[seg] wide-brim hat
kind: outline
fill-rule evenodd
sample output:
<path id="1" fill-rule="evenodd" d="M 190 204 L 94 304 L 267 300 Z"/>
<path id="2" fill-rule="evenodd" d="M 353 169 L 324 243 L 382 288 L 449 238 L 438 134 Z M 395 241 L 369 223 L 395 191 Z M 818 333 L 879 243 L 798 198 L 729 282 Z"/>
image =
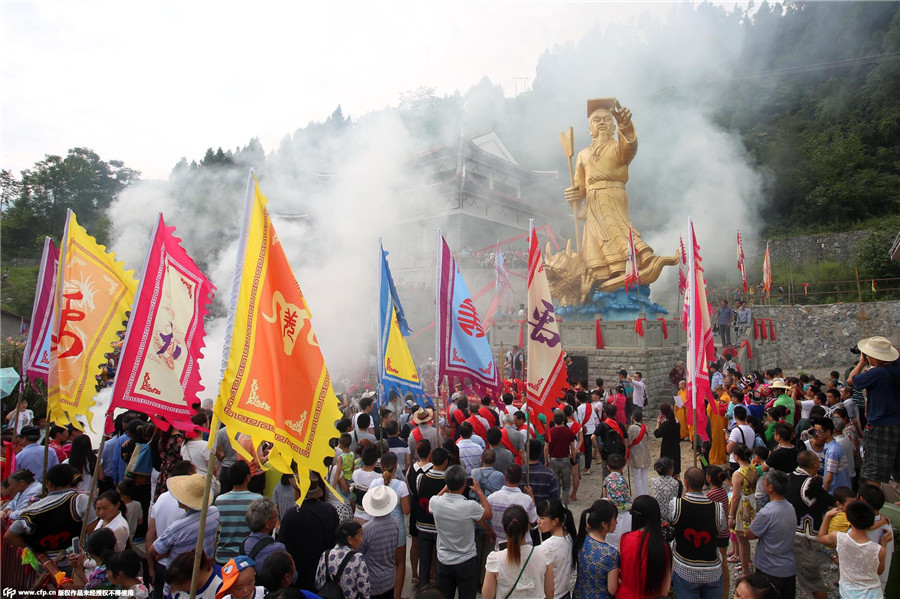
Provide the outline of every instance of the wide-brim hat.
<path id="1" fill-rule="evenodd" d="M 417 424 L 423 424 L 432 421 L 434 417 L 434 411 L 430 408 L 422 408 L 415 412 L 412 417 L 413 421 Z"/>
<path id="2" fill-rule="evenodd" d="M 322 487 L 322 480 L 320 476 L 317 472 L 310 470 L 310 485 L 306 494 L 305 499 L 321 499 L 324 495 Z"/>
<path id="3" fill-rule="evenodd" d="M 869 338 L 858 341 L 858 347 L 860 351 L 866 355 L 885 362 L 892 362 L 896 360 L 900 357 L 900 353 L 891 343 L 887 338 L 879 336 Z"/>
<path id="4" fill-rule="evenodd" d="M 780 378 L 776 378 L 770 383 L 769 387 L 772 389 L 788 389 L 789 385 L 785 381 L 785 380 Z"/>
<path id="5" fill-rule="evenodd" d="M 382 516 L 391 513 L 398 503 L 398 497 L 396 492 L 388 486 L 384 485 L 380 485 L 368 490 L 365 494 L 362 501 L 365 513 L 373 517 Z"/>
<path id="6" fill-rule="evenodd" d="M 363 393 L 362 392 L 361 398 L 366 399 L 375 397 L 376 393 L 376 392 L 371 390 Z"/>
<path id="7" fill-rule="evenodd" d="M 203 498 L 205 487 L 206 475 L 198 474 L 169 477 L 166 482 L 168 490 L 177 501 L 195 510 L 200 510 L 202 507 Z M 212 505 L 215 495 L 211 492 L 208 499 L 208 505 Z"/>

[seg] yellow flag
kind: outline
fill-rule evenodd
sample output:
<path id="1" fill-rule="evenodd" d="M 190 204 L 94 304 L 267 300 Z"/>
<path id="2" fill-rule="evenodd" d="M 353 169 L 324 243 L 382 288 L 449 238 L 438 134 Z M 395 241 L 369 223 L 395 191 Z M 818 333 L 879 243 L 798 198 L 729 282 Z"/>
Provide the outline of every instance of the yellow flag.
<path id="1" fill-rule="evenodd" d="M 90 424 L 90 411 L 96 391 L 97 377 L 107 360 L 103 355 L 112 351 L 112 344 L 119 339 L 117 333 L 125 331 L 126 314 L 134 300 L 137 284 L 132 271 L 125 271 L 123 266 L 78 224 L 74 213 L 69 210 L 60 256 L 56 298 L 53 315 L 48 388 L 48 404 L 50 421 L 62 425 L 70 423 L 80 428 L 75 416 L 86 416 Z"/>
<path id="2" fill-rule="evenodd" d="M 214 412 L 225 424 L 230 434 L 242 433 L 252 437 L 252 447 L 258 449 L 265 442 L 268 447 L 267 462 L 282 472 L 291 472 L 291 461 L 297 461 L 300 484 L 304 493 L 308 483 L 308 470 L 314 470 L 326 477 L 325 458 L 334 455 L 328 439 L 336 436 L 335 422 L 342 416 L 312 325 L 310 312 L 273 227 L 266 205 L 267 200 L 260 191 L 253 173 L 248 181 L 247 204 L 228 317 L 229 324 L 223 355 L 224 371 Z M 239 445 L 235 448 L 247 459 L 251 458 L 245 447 Z"/>

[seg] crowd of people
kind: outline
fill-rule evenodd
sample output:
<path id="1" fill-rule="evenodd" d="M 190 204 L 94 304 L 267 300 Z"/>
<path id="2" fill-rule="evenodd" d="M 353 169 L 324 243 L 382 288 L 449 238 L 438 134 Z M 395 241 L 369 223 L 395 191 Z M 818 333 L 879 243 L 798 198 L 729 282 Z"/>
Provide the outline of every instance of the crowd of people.
<path id="1" fill-rule="evenodd" d="M 403 599 L 406 588 L 422 598 L 551 599 L 655 598 L 673 593 L 677 598 L 793 598 L 799 588 L 816 597 L 882 597 L 893 552 L 892 525 L 881 511 L 900 472 L 900 369 L 897 351 L 886 338 L 860 340 L 858 363 L 843 378 L 835 371 L 823 382 L 812 376 L 784 377 L 779 370 L 743 374 L 725 357 L 710 366 L 713 392 L 704 444 L 692 426 L 681 363 L 669 375 L 678 399 L 650 410 L 650 393 L 640 372 L 618 371 L 612 381 L 574 381 L 551 413 L 538 413 L 523 403 L 517 382 L 499 397 L 473 398 L 459 385 L 440 411 L 394 396 L 381 407 L 364 387 L 342 397 L 342 418 L 335 423 L 334 454 L 301 485 L 295 473 L 273 478 L 268 472 L 266 445 L 223 428 L 209 432 L 209 412 L 195 405 L 194 432 L 183 433 L 137 412 L 120 413 L 99 457 L 89 437 L 73 427 L 52 426 L 44 439 L 27 404 L 18 404 L 5 418 L 2 520 L 6 544 L 33 553 L 62 588 L 106 591 L 124 597 L 186 599 L 193 581 L 201 599 L 296 597 Z M 822 574 L 836 561 L 840 588 L 828 588 Z M 599 476 L 597 496 L 587 495 L 581 482 Z M 207 473 L 214 480 L 201 530 Z M 659 439 L 659 455 L 651 455 L 651 439 Z M 731 581 L 731 564 L 740 577 Z"/>

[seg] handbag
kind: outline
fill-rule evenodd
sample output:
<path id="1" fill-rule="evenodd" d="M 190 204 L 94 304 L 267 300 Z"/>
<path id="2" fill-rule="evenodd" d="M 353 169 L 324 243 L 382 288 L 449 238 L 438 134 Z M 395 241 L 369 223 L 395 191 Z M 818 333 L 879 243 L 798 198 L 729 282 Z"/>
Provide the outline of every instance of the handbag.
<path id="1" fill-rule="evenodd" d="M 531 546 L 531 550 L 527 558 L 522 566 L 516 579 L 514 583 L 503 599 L 507 599 L 511 596 L 515 589 L 524 571 L 527 566 L 534 551 L 534 546 Z"/>
<path id="2" fill-rule="evenodd" d="M 152 452 L 150 446 L 145 443 L 136 443 L 133 451 L 126 468 L 127 474 L 150 476 L 152 472 L 153 466 Z"/>
<path id="3" fill-rule="evenodd" d="M 344 599 L 343 591 L 340 585 L 340 580 L 342 576 L 343 572 L 349 561 L 357 552 L 355 551 L 349 551 L 339 566 L 335 576 L 332 578 L 328 573 L 327 565 L 328 559 L 327 553 L 325 557 L 326 571 L 325 581 L 321 587 L 317 590 L 317 594 L 324 599 Z"/>

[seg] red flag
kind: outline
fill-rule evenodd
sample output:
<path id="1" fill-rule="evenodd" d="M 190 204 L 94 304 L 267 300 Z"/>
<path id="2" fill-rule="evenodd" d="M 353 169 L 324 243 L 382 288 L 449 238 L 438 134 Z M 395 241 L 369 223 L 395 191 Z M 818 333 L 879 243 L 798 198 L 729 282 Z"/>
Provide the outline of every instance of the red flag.
<path id="1" fill-rule="evenodd" d="M 681 262 L 679 265 L 679 282 L 678 284 L 679 294 L 685 294 L 687 287 L 687 279 L 685 271 L 685 267 L 687 263 L 687 259 L 683 239 L 680 235 L 679 241 L 680 245 Z"/>
<path id="2" fill-rule="evenodd" d="M 688 410 L 688 423 L 694 425 L 696 432 L 704 442 L 709 439 L 706 429 L 707 420 L 706 411 L 707 401 L 713 401 L 708 370 L 708 362 L 715 354 L 714 344 L 707 300 L 706 289 L 699 251 L 700 247 L 695 235 L 692 219 L 689 219 L 689 245 L 691 249 L 688 254 L 688 288 L 684 300 L 683 323 L 688 333 L 686 406 Z"/>
<path id="3" fill-rule="evenodd" d="M 747 276 L 745 268 L 744 259 L 745 258 L 742 245 L 742 237 L 739 230 L 737 232 L 737 265 L 738 269 L 741 274 L 742 286 L 742 290 L 746 293 L 748 290 Z"/>
<path id="4" fill-rule="evenodd" d="M 136 410 L 147 414 L 162 426 L 172 425 L 181 430 L 195 430 L 190 419 L 194 412 L 191 405 L 198 401 L 197 396 L 202 389 L 198 364 L 204 344 L 204 320 L 215 288 L 199 269 L 174 235 L 174 227 L 166 227 L 161 213 L 153 234 L 135 303 L 122 347 L 120 362 L 110 405 L 110 412 L 117 407 Z"/>
<path id="5" fill-rule="evenodd" d="M 762 270 L 763 270 L 763 283 L 767 298 L 769 297 L 772 285 L 772 280 L 771 261 L 768 241 L 767 243 Z"/>
<path id="6" fill-rule="evenodd" d="M 628 253 L 626 257 L 625 284 L 626 291 L 629 290 L 632 285 L 640 285 L 638 263 L 634 240 L 634 236 L 633 225 L 629 231 L 629 246 Z"/>

